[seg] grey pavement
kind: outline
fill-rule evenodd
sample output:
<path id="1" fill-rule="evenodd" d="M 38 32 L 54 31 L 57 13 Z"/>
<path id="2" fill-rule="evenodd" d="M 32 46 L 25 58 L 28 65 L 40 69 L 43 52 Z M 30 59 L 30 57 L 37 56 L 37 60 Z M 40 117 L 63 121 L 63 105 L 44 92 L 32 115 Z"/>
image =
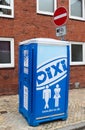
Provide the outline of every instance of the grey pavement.
<path id="1" fill-rule="evenodd" d="M 0 130 L 85 130 L 85 88 L 81 89 L 74 89 L 69 91 L 69 104 L 68 115 L 68 119 L 65 121 L 58 120 L 50 122 L 44 123 L 36 127 L 33 127 L 29 126 L 29 125 L 22 115 L 18 112 L 18 106 L 19 104 L 18 95 L 5 96 L 1 96 L 0 99 Z"/>

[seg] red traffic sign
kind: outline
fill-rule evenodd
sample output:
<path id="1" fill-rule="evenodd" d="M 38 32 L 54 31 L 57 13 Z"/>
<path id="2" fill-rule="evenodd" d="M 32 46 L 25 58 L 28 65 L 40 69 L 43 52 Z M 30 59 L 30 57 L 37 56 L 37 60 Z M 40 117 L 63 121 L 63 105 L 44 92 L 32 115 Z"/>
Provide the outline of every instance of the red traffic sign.
<path id="1" fill-rule="evenodd" d="M 63 25 L 65 23 L 67 19 L 67 10 L 63 7 L 59 7 L 54 13 L 54 23 L 59 26 Z"/>

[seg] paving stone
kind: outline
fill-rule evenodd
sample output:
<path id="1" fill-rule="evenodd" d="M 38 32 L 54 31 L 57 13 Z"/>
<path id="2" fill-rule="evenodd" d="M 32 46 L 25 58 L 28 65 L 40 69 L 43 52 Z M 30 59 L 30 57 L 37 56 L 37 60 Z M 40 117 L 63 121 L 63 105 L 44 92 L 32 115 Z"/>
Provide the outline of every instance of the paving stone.
<path id="1" fill-rule="evenodd" d="M 76 124 L 83 122 L 85 123 L 85 89 L 74 89 L 69 91 L 69 100 L 68 115 L 68 119 L 65 121 L 56 120 L 56 121 L 45 123 L 40 125 L 36 127 L 33 127 L 29 126 L 29 125 L 22 115 L 18 112 L 18 106 L 19 104 L 18 95 L 5 96 L 1 96 L 0 99 L 0 130 L 57 130 L 61 128 L 64 128 Z"/>

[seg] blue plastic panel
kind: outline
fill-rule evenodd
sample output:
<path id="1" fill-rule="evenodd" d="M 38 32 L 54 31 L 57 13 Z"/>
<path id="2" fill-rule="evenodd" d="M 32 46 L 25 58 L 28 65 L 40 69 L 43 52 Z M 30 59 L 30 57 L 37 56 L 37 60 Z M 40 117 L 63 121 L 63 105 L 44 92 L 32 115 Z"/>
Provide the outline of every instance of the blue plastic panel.
<path id="1" fill-rule="evenodd" d="M 68 82 L 68 77 L 67 73 L 69 64 L 67 58 L 67 46 L 60 46 L 44 45 L 40 45 L 39 43 L 38 47 L 37 56 L 37 73 L 35 79 L 36 77 L 36 101 L 35 106 L 36 106 L 35 110 L 36 119 L 39 120 L 52 117 L 56 117 L 61 115 L 62 116 L 66 114 L 67 114 L 67 101 L 65 100 L 68 100 L 66 94 L 67 96 Z"/>
<path id="2" fill-rule="evenodd" d="M 27 45 L 22 45 L 21 47 L 20 45 L 19 52 L 19 111 L 22 113 L 24 113 L 24 116 L 28 118 L 28 117 L 30 114 L 32 110 L 32 102 L 31 104 L 32 100 L 31 102 L 32 98 L 32 79 L 33 81 L 32 76 L 32 48 L 31 48 L 29 44 L 29 46 Z"/>

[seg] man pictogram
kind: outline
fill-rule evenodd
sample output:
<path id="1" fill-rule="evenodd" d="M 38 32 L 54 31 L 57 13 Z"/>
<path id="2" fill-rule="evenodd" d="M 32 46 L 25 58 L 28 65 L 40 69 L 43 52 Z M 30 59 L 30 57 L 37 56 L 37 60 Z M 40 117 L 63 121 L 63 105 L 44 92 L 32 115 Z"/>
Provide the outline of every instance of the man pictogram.
<path id="1" fill-rule="evenodd" d="M 43 99 L 45 100 L 45 104 L 44 109 L 48 109 L 49 107 L 49 103 L 48 105 L 49 100 L 51 97 L 51 89 L 50 91 L 48 84 L 45 89 L 43 91 Z"/>

